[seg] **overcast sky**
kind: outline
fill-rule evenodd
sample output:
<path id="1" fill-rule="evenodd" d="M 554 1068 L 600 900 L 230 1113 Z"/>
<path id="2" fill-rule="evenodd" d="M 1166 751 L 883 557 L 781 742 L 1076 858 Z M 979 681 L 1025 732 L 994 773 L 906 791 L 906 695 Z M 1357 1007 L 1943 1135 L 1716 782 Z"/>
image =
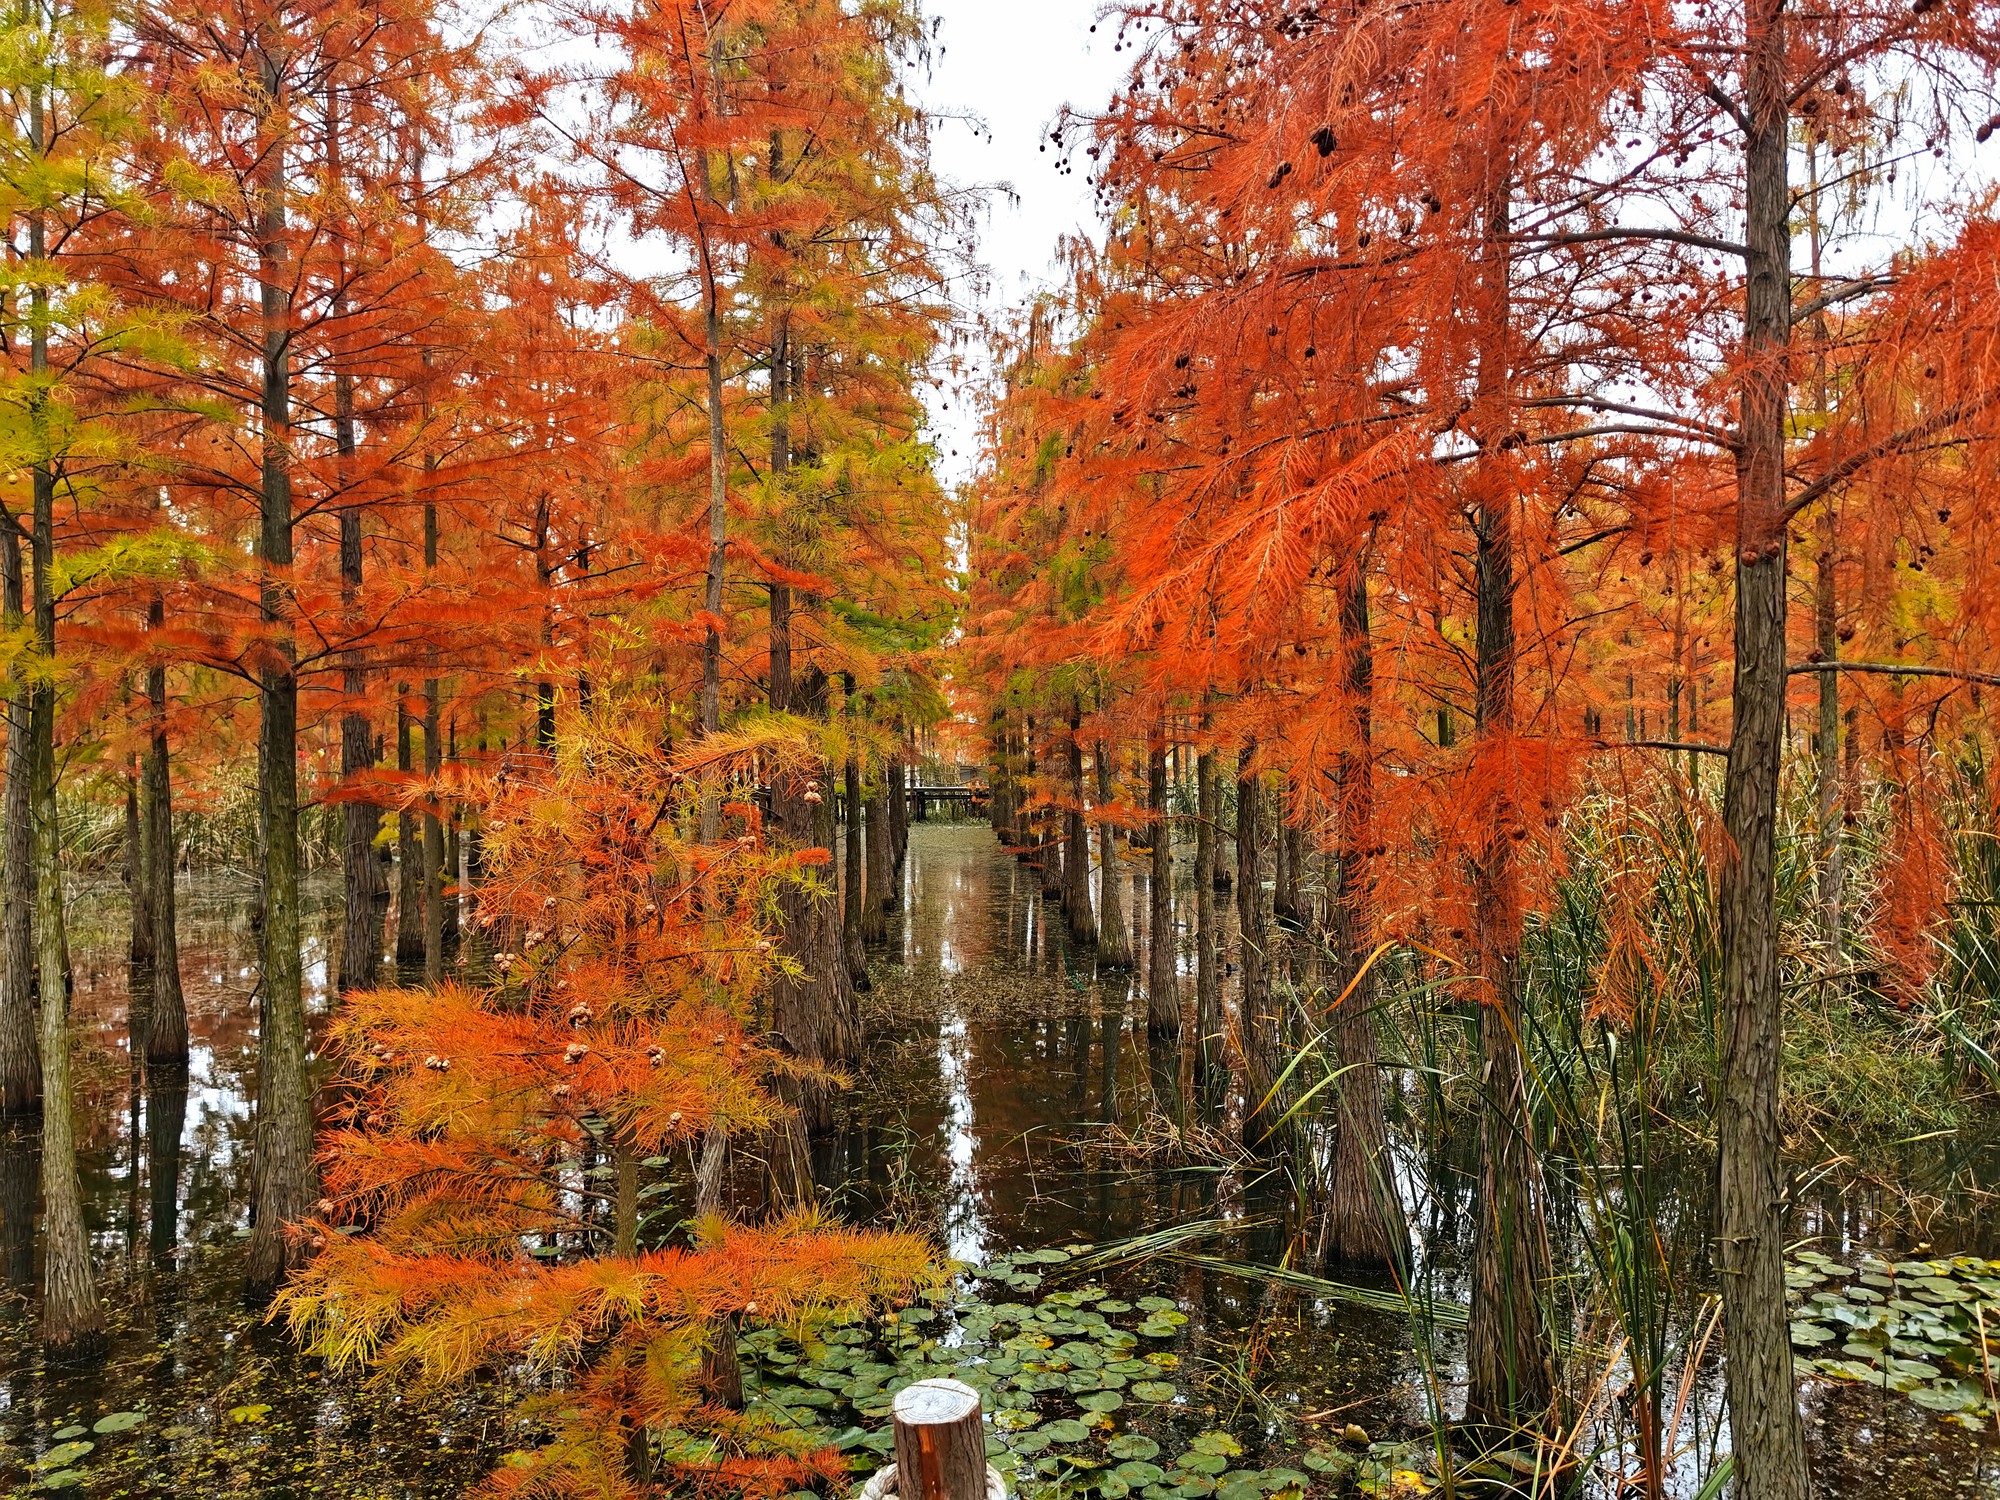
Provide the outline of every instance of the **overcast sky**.
<path id="1" fill-rule="evenodd" d="M 1048 126 L 1065 103 L 1093 110 L 1106 101 L 1126 59 L 1112 53 L 1109 33 L 1089 34 L 1097 13 L 1097 0 L 926 0 L 926 13 L 937 21 L 931 75 L 915 80 L 922 98 L 934 111 L 978 116 L 991 137 L 953 119 L 940 122 L 934 140 L 934 164 L 945 177 L 963 184 L 1004 183 L 1013 187 L 1014 200 L 993 194 L 979 237 L 980 258 L 992 274 L 987 306 L 1014 304 L 1051 277 L 1055 242 L 1066 232 L 1095 225 L 1085 173 L 1059 176 L 1054 155 L 1037 152 Z M 944 478 L 953 483 L 967 475 L 973 455 L 965 405 L 953 399 L 949 410 L 935 409 Z"/>

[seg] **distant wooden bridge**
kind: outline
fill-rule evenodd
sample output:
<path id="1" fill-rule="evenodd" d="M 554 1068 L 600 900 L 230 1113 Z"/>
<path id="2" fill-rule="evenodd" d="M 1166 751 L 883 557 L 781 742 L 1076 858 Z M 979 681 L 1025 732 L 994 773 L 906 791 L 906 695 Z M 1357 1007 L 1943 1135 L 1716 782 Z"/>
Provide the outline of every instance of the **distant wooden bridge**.
<path id="1" fill-rule="evenodd" d="M 974 811 L 982 810 L 988 805 L 989 788 L 975 785 L 956 786 L 916 786 L 909 788 L 907 794 L 910 800 L 910 815 L 913 821 L 926 821 L 931 804 L 962 806 Z"/>

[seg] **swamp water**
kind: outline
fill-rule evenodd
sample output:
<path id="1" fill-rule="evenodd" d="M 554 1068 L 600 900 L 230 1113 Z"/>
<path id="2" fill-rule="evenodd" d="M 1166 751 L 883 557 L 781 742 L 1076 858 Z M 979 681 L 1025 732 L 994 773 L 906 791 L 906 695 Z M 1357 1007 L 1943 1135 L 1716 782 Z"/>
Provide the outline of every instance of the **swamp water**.
<path id="1" fill-rule="evenodd" d="M 1296 1207 L 1283 1183 L 1181 1134 L 1184 1058 L 1149 1042 L 1135 979 L 1094 973 L 1089 955 L 1072 949 L 1034 879 L 979 826 L 916 826 L 902 902 L 866 1004 L 871 1040 L 839 1133 L 820 1143 L 814 1167 L 838 1213 L 928 1229 L 968 1270 L 951 1293 L 878 1324 L 831 1329 L 809 1349 L 766 1330 L 744 1340 L 754 1408 L 871 1466 L 886 1447 L 889 1393 L 907 1379 L 950 1372 L 981 1385 L 993 1423 L 990 1452 L 1020 1488 L 1119 1497 L 1420 1494 L 1434 1489 L 1431 1404 L 1451 1405 L 1471 1207 L 1466 1166 L 1448 1153 L 1401 1158 L 1424 1289 L 1416 1312 L 1387 1280 L 1320 1285 L 1290 1256 Z M 183 905 L 182 951 L 195 1048 L 187 1083 L 135 1077 L 125 1043 L 122 899 L 79 902 L 76 1013 L 89 1216 L 112 1333 L 108 1355 L 86 1371 L 45 1370 L 35 1348 L 34 1134 L 0 1137 L 0 1260 L 9 1316 L 0 1329 L 0 1494 L 429 1497 L 461 1494 L 523 1441 L 505 1377 L 440 1398 L 328 1374 L 238 1301 L 255 1050 L 254 942 L 242 888 L 201 886 Z M 1990 1248 L 1970 1229 L 1940 1230 L 1921 1249 L 1868 1238 L 1866 1210 L 1822 1199 L 1801 1232 L 1820 1236 L 1794 1271 L 1800 1358 L 1830 1361 L 1806 1395 L 1820 1494 L 1842 1500 L 2000 1494 L 1991 1384 L 1965 1368 L 1966 1327 L 2000 1316 L 2000 1265 L 1929 1258 Z M 1673 1493 L 1693 1497 L 1727 1439 L 1716 1423 L 1718 1375 L 1712 1348 L 1678 1426 Z M 313 1003 L 323 1007 L 334 912 L 321 906 L 306 956 Z M 1548 1483 L 1497 1465 L 1462 1493 L 1551 1495 Z M 1621 1421 L 1615 1364 L 1580 1450 L 1615 1437 Z M 654 1201 L 683 1200 L 677 1171 Z M 1613 1464 L 1592 1492 L 1617 1494 Z"/>

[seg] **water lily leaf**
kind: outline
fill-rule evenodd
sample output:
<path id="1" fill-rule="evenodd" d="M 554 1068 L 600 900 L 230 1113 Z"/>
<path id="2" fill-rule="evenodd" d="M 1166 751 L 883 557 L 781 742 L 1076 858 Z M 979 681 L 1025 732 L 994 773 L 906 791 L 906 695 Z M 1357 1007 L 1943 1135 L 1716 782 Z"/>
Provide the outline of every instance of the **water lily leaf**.
<path id="1" fill-rule="evenodd" d="M 1130 1492 L 1130 1486 L 1123 1480 L 1113 1474 L 1102 1476 L 1098 1481 L 1097 1487 L 1100 1494 L 1108 1500 L 1123 1500 Z"/>
<path id="2" fill-rule="evenodd" d="M 1003 1432 L 1021 1432 L 1029 1430 L 1040 1424 L 1040 1416 L 1031 1409 L 1002 1409 L 994 1413 L 994 1425 Z"/>
<path id="3" fill-rule="evenodd" d="M 1196 1473 L 1219 1475 L 1228 1468 L 1228 1458 L 1222 1454 L 1197 1451 L 1191 1451 L 1181 1455 L 1177 1462 L 1178 1467 Z"/>
<path id="4" fill-rule="evenodd" d="M 1973 1410 L 1982 1404 L 1983 1394 L 1979 1388 L 1964 1382 L 1954 1382 L 1920 1387 L 1910 1393 L 1910 1400 L 1929 1409 L 1942 1412 L 1959 1412 Z"/>
<path id="5" fill-rule="evenodd" d="M 1112 1439 L 1106 1446 L 1106 1450 L 1112 1457 L 1127 1460 L 1151 1460 L 1159 1455 L 1160 1447 L 1156 1441 L 1141 1434 L 1128 1432 Z"/>
<path id="6" fill-rule="evenodd" d="M 1116 1299 L 1109 1299 L 1096 1302 L 1096 1310 L 1100 1313 L 1108 1315 L 1115 1315 L 1133 1310 L 1134 1304 Z"/>
<path id="7" fill-rule="evenodd" d="M 1014 1435 L 1009 1444 L 1016 1453 L 1029 1454 L 1040 1452 L 1046 1449 L 1051 1439 L 1045 1430 L 1030 1430 Z"/>
<path id="8" fill-rule="evenodd" d="M 96 1421 L 92 1427 L 92 1431 L 100 1435 L 107 1435 L 129 1430 L 140 1425 L 146 1419 L 142 1413 L 131 1411 L 121 1411 L 112 1413 Z"/>
<path id="9" fill-rule="evenodd" d="M 1129 1485 L 1145 1485 L 1159 1482 L 1164 1476 L 1164 1471 L 1154 1464 L 1139 1460 L 1128 1460 L 1117 1465 L 1113 1472 Z"/>
<path id="10" fill-rule="evenodd" d="M 1115 1391 L 1097 1391 L 1078 1396 L 1076 1405 L 1085 1410 L 1101 1413 L 1107 1413 L 1121 1409 L 1124 1404 L 1123 1396 Z"/>
<path id="11" fill-rule="evenodd" d="M 1792 1322 L 1790 1326 L 1792 1344 L 1801 1347 L 1814 1347 L 1831 1342 L 1837 1335 L 1831 1331 L 1817 1324 L 1802 1322 Z"/>
<path id="12" fill-rule="evenodd" d="M 1082 1422 L 1071 1419 L 1060 1419 L 1046 1425 L 1042 1430 L 1052 1442 L 1065 1443 L 1073 1443 L 1082 1441 L 1089 1436 L 1089 1430 Z"/>
<path id="13" fill-rule="evenodd" d="M 1131 1388 L 1132 1394 L 1138 1399 L 1150 1402 L 1165 1402 L 1173 1399 L 1176 1393 L 1176 1388 L 1172 1383 L 1148 1380 L 1135 1383 Z"/>
<path id="14" fill-rule="evenodd" d="M 64 1442 L 49 1450 L 36 1461 L 36 1468 L 48 1470 L 58 1470 L 70 1467 L 78 1460 L 95 1450 L 96 1444 L 88 1440 Z"/>
<path id="15" fill-rule="evenodd" d="M 38 1487 L 43 1490 L 60 1490 L 74 1487 L 84 1482 L 86 1475 L 84 1471 L 75 1469 L 64 1469 L 42 1476 L 38 1482 Z"/>
<path id="16" fill-rule="evenodd" d="M 87 1429 L 80 1424 L 70 1424 L 59 1429 L 53 1434 L 57 1441 L 64 1441 L 82 1436 Z"/>
<path id="17" fill-rule="evenodd" d="M 1177 1304 L 1171 1299 L 1155 1296 L 1147 1296 L 1136 1299 L 1135 1305 L 1139 1310 L 1151 1313 L 1177 1310 Z"/>
<path id="18" fill-rule="evenodd" d="M 1160 1351 L 1147 1354 L 1143 1357 L 1145 1361 L 1161 1370 L 1170 1371 L 1177 1369 L 1179 1362 L 1178 1354 L 1165 1351 Z"/>
<path id="19" fill-rule="evenodd" d="M 1240 1443 L 1228 1433 L 1216 1430 L 1203 1432 L 1190 1443 L 1191 1451 L 1204 1454 L 1217 1454 L 1229 1456 L 1240 1456 L 1243 1451 Z"/>

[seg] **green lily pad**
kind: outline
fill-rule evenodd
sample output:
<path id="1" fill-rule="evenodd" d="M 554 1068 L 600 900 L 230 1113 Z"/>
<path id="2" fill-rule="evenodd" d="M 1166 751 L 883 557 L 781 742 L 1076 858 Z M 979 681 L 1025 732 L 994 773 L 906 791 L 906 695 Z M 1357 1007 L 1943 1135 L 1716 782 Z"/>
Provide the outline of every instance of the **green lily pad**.
<path id="1" fill-rule="evenodd" d="M 1041 1429 L 1051 1442 L 1062 1443 L 1072 1443 L 1081 1442 L 1089 1436 L 1089 1429 L 1082 1422 L 1072 1419 L 1061 1419 L 1050 1423 Z"/>
<path id="2" fill-rule="evenodd" d="M 50 1449 L 35 1462 L 38 1469 L 55 1470 L 67 1468 L 93 1451 L 97 1444 L 88 1440 L 66 1442 Z"/>
<path id="3" fill-rule="evenodd" d="M 1911 1401 L 1932 1410 L 1951 1413 L 1974 1410 L 1983 1403 L 1983 1394 L 1979 1388 L 1963 1382 L 1920 1386 L 1909 1393 Z"/>
<path id="4" fill-rule="evenodd" d="M 86 1428 L 80 1424 L 69 1424 L 55 1431 L 54 1436 L 59 1442 L 79 1437 L 85 1433 Z"/>
<path id="5" fill-rule="evenodd" d="M 1115 1391 L 1097 1391 L 1078 1396 L 1077 1405 L 1085 1410 L 1101 1413 L 1107 1413 L 1118 1410 L 1125 1404 L 1122 1395 Z"/>
<path id="6" fill-rule="evenodd" d="M 1240 1456 L 1243 1451 L 1240 1443 L 1230 1434 L 1217 1430 L 1211 1430 L 1198 1435 L 1190 1444 L 1191 1450 L 1197 1453 L 1231 1456 Z"/>
<path id="7" fill-rule="evenodd" d="M 1041 1452 L 1047 1448 L 1051 1440 L 1046 1430 L 1030 1430 L 1014 1435 L 1010 1441 L 1010 1446 L 1016 1453 L 1029 1454 Z"/>
<path id="8" fill-rule="evenodd" d="M 1794 1322 L 1790 1325 L 1791 1341 L 1797 1347 L 1814 1347 L 1831 1342 L 1837 1335 L 1820 1325 L 1806 1322 Z"/>
<path id="9" fill-rule="evenodd" d="M 1146 1380 L 1135 1383 L 1131 1388 L 1132 1393 L 1136 1399 L 1151 1402 L 1164 1402 L 1174 1399 L 1177 1387 L 1167 1382 Z"/>
<path id="10" fill-rule="evenodd" d="M 61 1490 L 71 1488 L 83 1483 L 87 1476 L 84 1471 L 75 1469 L 64 1469 L 42 1476 L 37 1483 L 37 1487 L 43 1490 Z"/>
<path id="11" fill-rule="evenodd" d="M 1228 1459 L 1224 1454 L 1191 1450 L 1182 1454 L 1176 1462 L 1178 1467 L 1196 1473 L 1219 1475 L 1229 1468 Z"/>
<path id="12" fill-rule="evenodd" d="M 1106 1446 L 1106 1451 L 1115 1459 L 1145 1461 L 1157 1457 L 1161 1446 L 1154 1440 L 1141 1434 L 1128 1432 L 1111 1439 Z"/>
<path id="13" fill-rule="evenodd" d="M 1144 1485 L 1158 1483 L 1164 1476 L 1164 1471 L 1152 1463 L 1139 1460 L 1129 1460 L 1118 1464 L 1113 1472 L 1129 1485 Z"/>

